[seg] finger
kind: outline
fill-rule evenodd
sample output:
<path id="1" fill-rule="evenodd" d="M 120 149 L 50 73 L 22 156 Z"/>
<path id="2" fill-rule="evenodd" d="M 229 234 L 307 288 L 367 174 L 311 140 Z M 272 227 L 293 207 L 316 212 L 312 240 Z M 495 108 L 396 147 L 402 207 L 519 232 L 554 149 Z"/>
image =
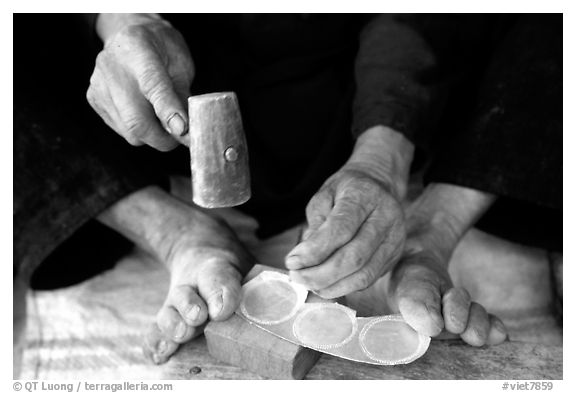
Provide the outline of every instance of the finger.
<path id="1" fill-rule="evenodd" d="M 506 340 L 507 336 L 507 330 L 505 326 L 501 320 L 497 317 L 491 314 L 489 316 L 490 325 L 490 329 L 487 340 L 486 344 L 491 345 L 496 345 L 500 344 Z"/>
<path id="2" fill-rule="evenodd" d="M 370 207 L 364 205 L 353 198 L 344 196 L 336 200 L 334 207 L 324 222 L 318 229 L 310 233 L 307 239 L 299 244 L 292 250 L 287 258 L 286 263 L 287 267 L 292 270 L 296 270 L 321 264 L 332 254 L 338 249 L 350 241 L 356 234 L 371 212 Z"/>
<path id="3" fill-rule="evenodd" d="M 219 321 L 224 320 L 231 316 L 237 308 L 240 302 L 241 292 L 241 276 L 236 269 L 227 263 L 221 263 L 211 266 L 209 270 L 200 272 L 198 280 L 198 289 L 201 296 L 208 306 L 208 314 L 211 320 Z"/>
<path id="4" fill-rule="evenodd" d="M 469 317 L 469 311 L 471 303 L 470 295 L 468 293 L 464 288 L 450 288 L 444 295 L 442 301 L 442 309 L 444 318 L 444 322 L 446 330 L 452 333 L 459 334 L 463 333 L 466 328 Z"/>
<path id="5" fill-rule="evenodd" d="M 184 285 L 178 285 L 170 289 L 166 302 L 169 305 L 175 308 L 187 325 L 194 327 L 195 326 L 200 326 L 206 322 L 208 315 L 207 307 L 205 303 L 192 287 L 193 286 L 182 284 Z"/>
<path id="6" fill-rule="evenodd" d="M 364 267 L 368 263 L 378 247 L 380 240 L 378 229 L 367 220 L 353 239 L 333 254 L 323 264 L 291 271 L 290 276 L 293 281 L 300 283 L 315 291 L 324 289 L 334 284 L 340 280 L 356 272 Z"/>
<path id="7" fill-rule="evenodd" d="M 328 298 L 332 299 L 347 295 L 353 292 L 363 290 L 370 286 L 387 272 L 398 258 L 402 249 L 390 253 L 389 245 L 383 243 L 372 256 L 368 264 L 361 269 L 329 286 L 327 288 L 317 291 L 318 295 L 324 298 Z"/>
<path id="8" fill-rule="evenodd" d="M 404 260 L 402 268 L 396 270 L 391 279 L 398 283 L 391 286 L 393 292 L 392 296 L 400 313 L 408 324 L 420 333 L 433 337 L 438 335 L 444 329 L 444 323 L 441 312 L 441 296 L 442 284 L 434 271 L 429 270 L 418 261 Z"/>
<path id="9" fill-rule="evenodd" d="M 105 86 L 102 86 L 94 82 L 89 87 L 86 94 L 86 98 L 89 104 L 105 123 L 110 128 L 123 137 L 125 137 L 123 131 L 122 121 L 119 116 L 113 103 L 108 90 Z M 132 145 L 139 146 L 144 144 L 143 142 L 138 140 Z"/>
<path id="10" fill-rule="evenodd" d="M 186 103 L 186 113 L 188 113 L 187 106 L 188 99 L 191 95 L 190 88 L 190 83 L 189 78 L 177 75 L 172 78 L 174 87 L 177 95 L 179 97 L 180 101 Z M 181 136 L 176 135 L 175 138 L 177 140 L 182 144 L 190 147 L 190 141 L 189 124 L 187 119 L 187 131 Z"/>
<path id="11" fill-rule="evenodd" d="M 187 324 L 175 308 L 169 305 L 164 305 L 160 310 L 157 315 L 156 321 L 159 328 L 165 337 L 177 343 L 184 343 L 190 340 L 195 331 L 195 328 Z"/>
<path id="12" fill-rule="evenodd" d="M 160 151 L 168 151 L 173 149 L 178 146 L 178 142 L 163 129 L 155 115 L 152 107 L 148 101 L 140 94 L 138 90 L 126 88 L 122 83 L 111 83 L 109 88 L 111 97 L 121 119 L 124 129 L 123 133 L 128 142 L 132 144 L 136 141 L 141 141 L 154 148 Z"/>
<path id="13" fill-rule="evenodd" d="M 188 119 L 185 101 L 182 101 L 175 88 L 173 82 L 160 58 L 154 55 L 149 57 L 146 62 L 135 62 L 133 66 L 135 70 L 140 90 L 144 96 L 152 106 L 157 117 L 160 121 L 163 127 L 168 130 L 173 136 L 178 137 L 184 136 L 188 131 Z"/>
<path id="14" fill-rule="evenodd" d="M 477 303 L 472 302 L 470 308 L 468 322 L 465 331 L 461 334 L 461 338 L 467 343 L 473 346 L 483 346 L 487 341 L 490 329 L 490 322 L 489 317 L 484 307 Z"/>
<path id="15" fill-rule="evenodd" d="M 151 323 L 145 337 L 145 341 L 143 347 L 144 356 L 152 361 L 156 364 L 161 364 L 167 361 L 178 348 L 179 344 L 165 337 L 158 327 L 156 323 Z"/>
<path id="16" fill-rule="evenodd" d="M 315 283 L 316 289 L 325 289 L 339 282 L 339 284 L 331 289 L 337 292 L 350 292 L 364 289 L 373 282 L 374 277 L 378 278 L 389 270 L 399 258 L 403 249 L 405 234 L 403 226 L 396 220 L 392 220 L 388 217 L 375 210 L 364 223 L 354 238 L 329 257 L 327 261 L 317 266 L 294 272 Z M 362 269 L 368 269 L 368 272 L 361 272 Z"/>
<path id="17" fill-rule="evenodd" d="M 333 207 L 334 202 L 333 195 L 333 191 L 331 187 L 323 187 L 320 191 L 313 196 L 306 207 L 306 216 L 308 227 L 303 236 L 303 240 L 305 240 L 324 223 L 326 219 Z"/>

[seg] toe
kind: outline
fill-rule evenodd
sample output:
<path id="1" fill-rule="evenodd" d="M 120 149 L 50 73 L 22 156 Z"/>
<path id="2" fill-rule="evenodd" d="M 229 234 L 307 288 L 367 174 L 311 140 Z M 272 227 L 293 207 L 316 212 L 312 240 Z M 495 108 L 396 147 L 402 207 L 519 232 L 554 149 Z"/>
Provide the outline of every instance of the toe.
<path id="1" fill-rule="evenodd" d="M 472 302 L 470 308 L 468 321 L 466 329 L 461 335 L 461 337 L 464 341 L 473 346 L 482 346 L 486 343 L 490 329 L 490 322 L 489 317 L 484 307 L 477 303 Z"/>
<path id="2" fill-rule="evenodd" d="M 489 316 L 490 326 L 490 330 L 488 335 L 487 344 L 490 345 L 496 345 L 500 344 L 506 340 L 507 336 L 507 331 L 505 326 L 501 320 L 497 317 L 491 314 Z"/>
<path id="3" fill-rule="evenodd" d="M 149 327 L 143 348 L 144 356 L 152 361 L 156 364 L 160 364 L 164 363 L 175 353 L 179 346 L 179 344 L 165 337 L 163 333 L 160 330 L 156 323 L 152 323 Z"/>
<path id="4" fill-rule="evenodd" d="M 202 325 L 207 320 L 208 312 L 207 307 L 205 303 L 190 285 L 177 285 L 171 289 L 166 302 L 177 310 L 182 318 L 188 325 L 193 327 Z"/>
<path id="5" fill-rule="evenodd" d="M 177 310 L 173 307 L 165 304 L 160 310 L 157 315 L 156 321 L 159 328 L 163 335 L 168 338 L 177 343 L 184 343 L 191 339 L 194 332 L 194 327 L 188 326 Z"/>
<path id="6" fill-rule="evenodd" d="M 241 287 L 240 285 L 241 277 L 237 271 L 230 265 L 223 265 L 200 277 L 198 281 L 198 288 L 201 296 L 206 302 L 210 319 L 218 321 L 226 319 L 231 316 L 239 305 L 241 294 Z"/>
<path id="7" fill-rule="evenodd" d="M 444 322 L 446 330 L 451 333 L 460 334 L 464 332 L 466 328 L 469 316 L 469 312 L 471 301 L 469 294 L 464 288 L 452 288 L 444 294 L 442 302 L 442 309 L 444 318 Z"/>
<path id="8" fill-rule="evenodd" d="M 399 299 L 398 304 L 399 310 L 406 322 L 417 331 L 421 333 L 432 337 L 437 335 L 443 330 L 443 321 L 440 312 L 439 306 L 432 301 L 432 302 L 419 297 L 403 297 Z"/>

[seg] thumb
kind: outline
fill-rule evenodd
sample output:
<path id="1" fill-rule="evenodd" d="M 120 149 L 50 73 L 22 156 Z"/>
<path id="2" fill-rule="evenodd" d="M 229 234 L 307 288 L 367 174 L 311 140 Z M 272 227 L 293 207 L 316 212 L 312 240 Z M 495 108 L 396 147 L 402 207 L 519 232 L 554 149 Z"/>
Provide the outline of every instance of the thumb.
<path id="1" fill-rule="evenodd" d="M 137 72 L 139 89 L 152 106 L 157 117 L 160 121 L 162 125 L 173 137 L 182 142 L 181 138 L 188 133 L 188 119 L 186 107 L 186 101 L 181 98 L 182 91 L 178 94 L 173 81 L 169 75 L 165 67 L 155 55 L 148 61 L 146 65 L 142 65 Z"/>
<path id="2" fill-rule="evenodd" d="M 285 261 L 286 268 L 291 269 L 297 269 L 301 268 L 301 260 L 298 255 L 298 244 L 302 244 L 304 242 L 325 222 L 333 207 L 333 194 L 329 187 L 322 187 L 310 200 L 306 208 L 306 214 L 307 224 L 303 232 L 299 242 L 287 255 Z"/>

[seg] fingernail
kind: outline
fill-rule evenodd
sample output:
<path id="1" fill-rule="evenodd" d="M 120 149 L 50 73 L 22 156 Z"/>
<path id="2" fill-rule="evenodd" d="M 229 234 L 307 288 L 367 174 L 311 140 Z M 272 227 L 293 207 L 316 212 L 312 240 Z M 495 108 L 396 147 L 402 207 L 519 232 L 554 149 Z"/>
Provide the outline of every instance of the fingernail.
<path id="1" fill-rule="evenodd" d="M 189 309 L 186 314 L 186 318 L 191 321 L 197 319 L 200 311 L 200 307 L 198 305 L 194 304 Z"/>
<path id="2" fill-rule="evenodd" d="M 167 120 L 168 130 L 171 134 L 181 136 L 185 135 L 187 132 L 187 127 L 185 122 L 181 116 L 177 113 L 175 113 Z"/>
<path id="3" fill-rule="evenodd" d="M 288 269 L 297 269 L 301 266 L 300 265 L 301 258 L 297 256 L 292 255 L 287 257 L 285 264 Z"/>
<path id="4" fill-rule="evenodd" d="M 158 343 L 157 347 L 158 353 L 159 354 L 161 355 L 166 353 L 168 346 L 166 342 L 167 341 L 162 340 Z"/>
<path id="5" fill-rule="evenodd" d="M 180 339 L 181 338 L 186 334 L 186 330 L 187 328 L 185 323 L 183 322 L 179 322 L 176 327 L 174 332 L 174 336 L 176 339 Z"/>

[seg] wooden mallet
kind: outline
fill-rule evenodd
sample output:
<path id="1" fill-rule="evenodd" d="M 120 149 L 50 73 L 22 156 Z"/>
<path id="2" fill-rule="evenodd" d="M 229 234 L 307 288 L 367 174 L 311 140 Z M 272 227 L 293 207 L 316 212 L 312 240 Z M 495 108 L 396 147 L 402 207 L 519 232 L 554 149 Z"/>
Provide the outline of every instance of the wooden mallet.
<path id="1" fill-rule="evenodd" d="M 188 103 L 190 145 L 193 203 L 205 208 L 216 208 L 236 206 L 245 203 L 251 197 L 247 146 L 245 137 L 237 98 L 235 92 L 219 92 L 189 97 Z"/>
<path id="2" fill-rule="evenodd" d="M 229 207 L 243 204 L 251 197 L 247 147 L 240 114 L 237 97 L 232 91 L 194 96 L 188 99 L 190 144 L 193 202 L 202 207 L 208 208 Z M 281 339 L 251 324 L 234 313 L 228 320 L 220 322 L 210 321 L 205 329 L 205 333 L 209 351 L 214 357 L 225 362 L 250 370 L 268 378 L 297 379 L 303 378 L 319 357 L 319 353 Z M 257 264 L 251 273 L 253 275 L 264 268 Z"/>

